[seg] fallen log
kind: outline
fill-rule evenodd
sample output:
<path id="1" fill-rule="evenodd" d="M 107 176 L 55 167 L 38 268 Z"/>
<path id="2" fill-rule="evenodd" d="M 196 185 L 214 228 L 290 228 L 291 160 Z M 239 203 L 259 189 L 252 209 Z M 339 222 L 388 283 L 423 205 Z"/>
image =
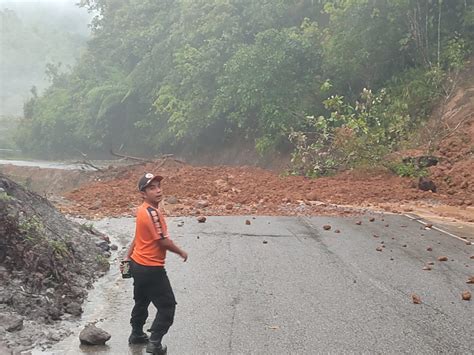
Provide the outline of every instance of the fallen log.
<path id="1" fill-rule="evenodd" d="M 122 159 L 126 159 L 131 160 L 143 162 L 152 162 L 152 160 L 145 158 L 137 157 L 126 155 L 120 154 L 115 152 L 111 149 L 110 151 L 111 155 L 122 158 Z"/>

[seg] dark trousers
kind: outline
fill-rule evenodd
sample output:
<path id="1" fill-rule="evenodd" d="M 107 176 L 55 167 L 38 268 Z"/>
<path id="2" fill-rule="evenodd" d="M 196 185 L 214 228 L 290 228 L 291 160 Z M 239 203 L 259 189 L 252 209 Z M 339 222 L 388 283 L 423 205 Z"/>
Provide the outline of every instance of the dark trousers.
<path id="1" fill-rule="evenodd" d="M 148 307 L 151 302 L 156 307 L 157 313 L 151 327 L 150 341 L 161 342 L 162 337 L 166 334 L 173 323 L 176 304 L 175 298 L 165 268 L 156 266 L 145 266 L 138 264 L 132 260 L 130 264 L 131 273 L 134 280 L 134 298 L 135 304 L 132 311 L 130 323 L 134 329 L 141 329 L 145 323 L 148 316 Z"/>

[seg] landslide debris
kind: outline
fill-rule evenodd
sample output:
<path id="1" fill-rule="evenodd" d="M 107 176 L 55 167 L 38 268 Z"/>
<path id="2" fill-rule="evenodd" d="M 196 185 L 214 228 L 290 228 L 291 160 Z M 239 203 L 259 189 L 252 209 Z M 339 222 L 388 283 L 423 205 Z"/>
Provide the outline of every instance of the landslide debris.
<path id="1" fill-rule="evenodd" d="M 61 328 L 57 330 L 59 320 L 77 317 L 83 312 L 81 306 L 93 281 L 108 270 L 108 243 L 105 237 L 89 227 L 70 221 L 54 208 L 50 202 L 0 174 L 0 319 L 9 320 L 0 322 L 0 345 L 18 351 L 60 340 L 68 332 Z"/>

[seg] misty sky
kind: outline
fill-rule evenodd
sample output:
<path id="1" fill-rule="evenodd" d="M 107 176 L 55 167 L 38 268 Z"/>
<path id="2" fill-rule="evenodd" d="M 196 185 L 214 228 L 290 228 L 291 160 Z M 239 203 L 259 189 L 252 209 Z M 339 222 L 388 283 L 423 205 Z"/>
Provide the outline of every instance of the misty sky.
<path id="1" fill-rule="evenodd" d="M 47 63 L 63 63 L 63 70 L 68 70 L 78 58 L 80 51 L 90 33 L 89 23 L 93 15 L 84 8 L 80 8 L 76 4 L 81 0 L 0 0 L 0 10 L 8 9 L 13 11 L 20 20 L 20 24 L 5 26 L 2 19 L 0 31 L 0 115 L 22 115 L 23 105 L 30 96 L 30 89 L 34 85 L 40 92 L 50 84 L 45 72 Z"/>

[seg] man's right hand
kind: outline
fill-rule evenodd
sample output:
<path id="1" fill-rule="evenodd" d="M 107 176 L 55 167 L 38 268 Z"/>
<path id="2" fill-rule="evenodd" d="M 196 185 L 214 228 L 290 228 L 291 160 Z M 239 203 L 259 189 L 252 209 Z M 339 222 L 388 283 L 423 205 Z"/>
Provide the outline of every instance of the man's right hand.
<path id="1" fill-rule="evenodd" d="M 187 251 L 186 253 L 183 249 L 180 254 L 179 254 L 183 260 L 183 262 L 186 262 L 188 258 L 188 256 Z"/>

